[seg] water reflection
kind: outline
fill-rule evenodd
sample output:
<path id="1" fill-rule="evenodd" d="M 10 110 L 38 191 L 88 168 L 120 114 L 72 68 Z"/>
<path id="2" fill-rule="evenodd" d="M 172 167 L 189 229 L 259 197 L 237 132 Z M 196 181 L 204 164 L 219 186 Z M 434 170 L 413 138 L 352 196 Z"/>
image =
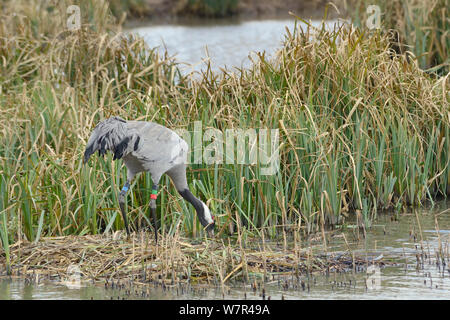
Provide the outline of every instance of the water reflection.
<path id="1" fill-rule="evenodd" d="M 249 66 L 251 62 L 249 55 L 255 56 L 255 52 L 265 52 L 270 55 L 280 48 L 287 28 L 292 31 L 295 25 L 295 19 L 283 19 L 281 20 L 263 20 L 247 21 L 225 20 L 220 23 L 208 21 L 199 21 L 188 23 L 172 25 L 157 25 L 143 26 L 127 30 L 142 36 L 150 47 L 159 47 L 162 53 L 165 47 L 170 55 L 176 55 L 177 60 L 184 63 L 181 67 L 184 74 L 194 71 L 198 71 L 205 68 L 204 60 L 209 60 L 214 71 L 225 67 L 232 70 L 234 66 L 240 68 Z M 327 28 L 332 28 L 337 21 L 326 21 Z M 312 25 L 320 26 L 320 22 L 312 20 Z"/>
<path id="2" fill-rule="evenodd" d="M 49 281 L 43 281 L 40 285 L 28 284 L 25 281 L 17 279 L 4 279 L 0 281 L 0 300 L 16 300 L 20 299 L 29 300 L 39 299 L 43 300 L 47 299 L 56 300 L 92 300 L 90 299 L 101 300 L 117 300 L 128 299 L 131 297 L 124 294 L 123 290 L 109 289 L 105 289 L 104 284 L 93 285 L 89 285 L 76 289 L 71 289 L 62 284 L 56 284 Z M 166 293 L 161 290 L 155 289 L 147 296 L 143 297 L 141 293 L 133 292 L 132 299 L 150 299 L 154 300 L 163 299 L 170 299 L 171 295 Z"/>

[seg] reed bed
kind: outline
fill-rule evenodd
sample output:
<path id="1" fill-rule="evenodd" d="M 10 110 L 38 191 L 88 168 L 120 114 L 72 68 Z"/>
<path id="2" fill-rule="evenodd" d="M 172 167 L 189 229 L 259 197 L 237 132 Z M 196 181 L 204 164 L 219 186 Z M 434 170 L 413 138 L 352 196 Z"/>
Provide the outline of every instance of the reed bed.
<path id="1" fill-rule="evenodd" d="M 388 261 L 361 258 L 346 254 L 335 255 L 313 254 L 309 248 L 301 250 L 295 247 L 284 249 L 281 244 L 270 243 L 241 247 L 219 241 L 206 241 L 194 243 L 190 240 L 177 236 L 167 236 L 162 239 L 160 244 L 156 245 L 148 233 L 142 232 L 129 239 L 120 231 L 112 235 L 67 236 L 61 237 L 44 237 L 38 243 L 20 242 L 10 245 L 12 276 L 29 278 L 37 284 L 40 280 L 69 281 L 74 265 L 80 273 L 80 280 L 84 283 L 91 282 L 114 283 L 130 281 L 136 284 L 154 284 L 177 285 L 182 283 L 197 284 L 207 284 L 219 286 L 238 281 L 249 281 L 256 279 L 265 281 L 270 280 L 275 276 L 284 276 L 288 275 L 300 277 L 318 273 L 344 272 L 358 268 L 362 270 L 369 265 L 384 266 Z M 0 256 L 0 266 L 4 266 L 4 258 Z M 6 275 L 5 269 L 0 269 L 0 275 Z"/>
<path id="2" fill-rule="evenodd" d="M 201 121 L 203 128 L 280 129 L 280 169 L 275 175 L 260 175 L 260 165 L 226 164 L 194 164 L 189 167 L 188 178 L 192 192 L 207 202 L 216 218 L 219 238 L 230 235 L 234 241 L 237 233 L 270 238 L 303 236 L 355 218 L 361 228 L 369 228 L 379 210 L 416 206 L 450 195 L 450 118 L 448 74 L 440 76 L 424 72 L 416 61 L 392 51 L 390 35 L 381 30 L 371 32 L 347 25 L 331 29 L 307 27 L 286 30 L 284 45 L 275 57 L 269 59 L 261 52 L 248 69 L 224 70 L 215 74 L 207 64 L 203 72 L 194 76 L 182 75 L 174 58 L 147 47 L 142 38 L 121 34 L 104 1 L 80 1 L 83 25 L 78 31 L 69 31 L 65 25 L 67 1 L 60 1 L 55 8 L 29 6 L 27 1 L 5 1 L 0 19 L 0 208 L 0 234 L 2 242 L 2 258 L 12 262 L 10 244 L 23 241 L 38 242 L 45 237 L 101 235 L 124 229 L 117 202 L 118 191 L 125 180 L 126 173 L 120 162 L 113 162 L 111 156 L 96 159 L 88 166 L 82 166 L 82 154 L 90 131 L 100 119 L 114 115 L 129 119 L 156 121 L 174 129 L 194 130 L 194 121 Z M 169 237 L 180 231 L 183 236 L 202 237 L 203 232 L 192 208 L 183 201 L 166 177 L 161 182 L 158 209 L 162 235 Z M 142 174 L 133 184 L 128 197 L 129 220 L 133 230 L 148 223 L 148 205 L 152 184 L 148 175 Z"/>
<path id="3" fill-rule="evenodd" d="M 450 4 L 450 0 L 400 0 L 388 1 L 356 0 L 352 5 L 353 10 L 349 10 L 350 15 L 355 24 L 363 27 L 369 15 L 366 10 L 369 5 L 378 5 L 382 13 L 381 22 L 381 28 L 390 32 L 392 37 L 392 46 L 397 52 L 405 53 L 407 52 L 414 55 L 419 66 L 423 69 L 444 76 L 450 72 L 450 33 L 449 35 L 450 25 L 449 12 Z"/>

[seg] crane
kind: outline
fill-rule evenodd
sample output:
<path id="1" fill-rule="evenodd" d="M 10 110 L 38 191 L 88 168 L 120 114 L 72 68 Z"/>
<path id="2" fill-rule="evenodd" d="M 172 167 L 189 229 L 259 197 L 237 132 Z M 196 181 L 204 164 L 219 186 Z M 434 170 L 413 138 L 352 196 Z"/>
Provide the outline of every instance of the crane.
<path id="1" fill-rule="evenodd" d="M 83 163 L 87 163 L 92 154 L 97 152 L 101 157 L 109 151 L 114 154 L 113 160 L 122 159 L 127 169 L 127 180 L 119 194 L 119 206 L 124 222 L 127 235 L 130 236 L 125 207 L 126 195 L 135 176 L 141 172 L 149 172 L 153 183 L 150 201 L 150 209 L 154 226 L 156 243 L 158 238 L 157 232 L 156 203 L 159 182 L 162 175 L 167 174 L 171 179 L 180 195 L 194 207 L 200 222 L 211 238 L 214 234 L 215 221 L 210 211 L 206 204 L 192 194 L 188 187 L 186 175 L 186 167 L 188 152 L 188 144 L 178 134 L 166 127 L 156 123 L 144 121 L 127 121 L 117 116 L 100 121 L 90 135 L 84 154 Z"/>

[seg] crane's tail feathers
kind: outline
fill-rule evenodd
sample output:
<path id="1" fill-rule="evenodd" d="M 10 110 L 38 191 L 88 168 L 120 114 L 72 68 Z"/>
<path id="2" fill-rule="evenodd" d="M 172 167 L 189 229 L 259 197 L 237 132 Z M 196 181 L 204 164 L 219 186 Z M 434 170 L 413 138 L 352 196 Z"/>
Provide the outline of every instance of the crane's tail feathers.
<path id="1" fill-rule="evenodd" d="M 97 151 L 101 157 L 108 151 L 112 151 L 114 154 L 114 160 L 119 159 L 133 151 L 136 151 L 139 146 L 140 137 L 135 130 L 128 129 L 126 121 L 119 117 L 112 117 L 99 123 L 93 131 L 87 144 L 83 160 L 85 164 L 88 161 L 91 155 Z"/>

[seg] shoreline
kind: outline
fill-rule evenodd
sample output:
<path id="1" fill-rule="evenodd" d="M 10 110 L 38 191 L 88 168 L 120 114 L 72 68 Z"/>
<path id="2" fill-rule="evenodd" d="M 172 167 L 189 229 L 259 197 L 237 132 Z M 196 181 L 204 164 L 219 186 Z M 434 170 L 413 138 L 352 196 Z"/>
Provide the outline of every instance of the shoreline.
<path id="1" fill-rule="evenodd" d="M 261 21 L 283 21 L 290 20 L 294 21 L 296 18 L 291 15 L 287 16 L 283 15 L 269 15 L 271 16 L 259 17 L 243 17 L 237 16 L 225 18 L 209 18 L 187 17 L 180 17 L 168 20 L 159 18 L 139 19 L 127 19 L 121 26 L 123 30 L 130 30 L 136 28 L 151 26 L 169 26 L 173 25 L 186 26 L 205 26 L 212 25 L 210 26 L 233 25 L 237 25 L 248 22 Z M 336 18 L 328 18 L 323 21 L 332 21 L 345 20 L 344 16 Z M 307 21 L 322 21 L 321 17 L 316 19 L 303 19 Z"/>
<path id="2" fill-rule="evenodd" d="M 222 16 L 204 15 L 200 13 L 186 12 L 181 10 L 174 4 L 175 0 L 164 2 L 163 6 L 160 0 L 146 0 L 148 9 L 136 14 L 131 7 L 124 20 L 123 27 L 127 29 L 151 24 L 155 25 L 176 24 L 188 24 L 197 23 L 201 24 L 210 22 L 219 23 L 223 21 L 224 23 L 253 21 L 264 20 L 278 20 L 293 19 L 298 16 L 306 20 L 323 20 L 327 1 L 308 2 L 288 1 L 285 3 L 278 3 L 278 1 L 264 1 L 244 0 L 238 4 L 237 11 L 233 13 Z M 341 18 L 348 18 L 348 13 L 343 5 L 337 6 L 339 13 L 330 5 L 327 12 L 326 20 L 331 20 Z"/>

